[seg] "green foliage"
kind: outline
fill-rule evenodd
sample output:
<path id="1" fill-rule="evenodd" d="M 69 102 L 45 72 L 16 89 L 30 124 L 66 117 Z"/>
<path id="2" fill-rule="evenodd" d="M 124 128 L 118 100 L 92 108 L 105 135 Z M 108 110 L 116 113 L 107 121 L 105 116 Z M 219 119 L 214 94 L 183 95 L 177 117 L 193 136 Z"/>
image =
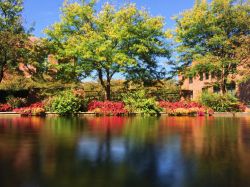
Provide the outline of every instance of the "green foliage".
<path id="1" fill-rule="evenodd" d="M 0 85 L 0 89 L 3 90 L 10 90 L 14 91 L 30 89 L 39 87 L 40 86 L 39 83 L 35 82 L 31 79 L 27 78 L 26 80 L 23 76 L 19 76 L 15 74 L 13 76 L 12 74 L 9 78 L 4 80 Z"/>
<path id="2" fill-rule="evenodd" d="M 12 32 L 18 33 L 21 29 L 21 32 L 23 28 L 21 24 L 22 22 L 21 17 L 21 13 L 23 10 L 23 0 L 1 0 L 0 3 L 0 26 L 1 30 L 14 31 Z"/>
<path id="3" fill-rule="evenodd" d="M 159 82 L 158 81 L 155 85 L 148 87 L 143 87 L 144 90 L 151 95 L 156 97 L 158 101 L 162 100 L 167 101 L 172 101 L 170 102 L 179 101 L 180 99 L 180 94 L 179 87 L 175 81 L 173 80 L 163 80 Z"/>
<path id="4" fill-rule="evenodd" d="M 155 96 L 157 100 L 174 101 L 179 101 L 180 99 L 179 91 L 179 87 L 175 81 L 173 80 L 167 80 L 155 81 L 155 83 L 151 86 L 146 86 L 145 87 L 143 83 L 136 83 L 132 81 L 118 80 L 113 80 L 111 81 L 112 91 L 112 95 L 111 100 L 114 101 L 121 101 L 123 98 L 123 94 L 132 92 L 136 90 L 145 90 L 146 94 L 147 92 L 149 96 Z M 95 100 L 102 101 L 104 100 L 104 93 L 100 84 L 96 82 L 84 82 L 83 85 L 85 92 L 85 97 L 91 100 Z"/>
<path id="5" fill-rule="evenodd" d="M 24 98 L 15 97 L 13 96 L 9 96 L 7 99 L 7 104 L 9 104 L 13 109 L 22 107 L 26 105 L 27 104 L 27 100 Z"/>
<path id="6" fill-rule="evenodd" d="M 14 69 L 17 67 L 18 63 L 17 59 L 21 59 L 25 60 L 28 54 L 27 50 L 25 47 L 28 41 L 28 36 L 22 24 L 22 16 L 23 4 L 23 0 L 1 0 L 0 3 L 0 59 L 0 82 L 2 81 L 4 72 L 5 70 L 9 70 L 9 71 Z"/>
<path id="7" fill-rule="evenodd" d="M 80 3 L 65 3 L 62 9 L 61 21 L 46 30 L 46 32 L 55 50 L 59 61 L 58 72 L 64 80 L 78 80 L 94 72 L 106 93 L 106 99 L 110 99 L 111 87 L 110 83 L 115 73 L 122 73 L 129 79 L 133 80 L 138 79 L 142 80 L 157 79 L 163 74 L 163 71 L 158 71 L 160 68 L 157 62 L 157 57 L 169 57 L 169 51 L 164 31 L 164 19 L 161 17 L 152 17 L 146 10 L 138 10 L 134 4 L 128 4 L 117 9 L 114 6 L 106 3 L 98 13 L 95 8 L 96 4 L 94 0 L 89 3 L 83 1 Z"/>
<path id="8" fill-rule="evenodd" d="M 35 79 L 39 79 L 39 81 L 49 81 L 51 82 L 56 80 L 56 74 L 57 72 L 55 67 L 53 66 L 56 64 L 56 60 L 52 54 L 53 54 L 53 48 L 48 40 L 44 38 L 35 38 L 33 37 L 29 40 L 33 40 L 25 47 L 27 47 L 29 54 L 27 61 L 28 64 L 33 66 L 36 70 L 34 74 L 32 74 L 32 78 Z"/>
<path id="9" fill-rule="evenodd" d="M 241 104 L 236 97 L 231 94 L 228 93 L 223 95 L 222 94 L 212 93 L 203 93 L 200 99 L 200 102 L 204 105 L 213 109 L 214 111 L 219 112 L 240 112 L 245 110 L 244 105 Z"/>
<path id="10" fill-rule="evenodd" d="M 138 91 L 126 94 L 123 95 L 123 101 L 125 104 L 125 108 L 131 113 L 140 113 L 143 115 L 159 115 L 161 111 L 161 108 L 159 107 L 158 106 L 155 99 L 153 98 L 147 98 L 145 91 L 141 90 L 142 91 Z"/>
<path id="11" fill-rule="evenodd" d="M 72 91 L 68 90 L 70 91 L 64 91 L 55 96 L 47 102 L 46 106 L 46 110 L 52 112 L 56 112 L 60 114 L 58 115 L 71 115 L 77 112 L 79 112 L 79 110 L 81 107 L 81 105 L 82 101 L 72 93 Z"/>
<path id="12" fill-rule="evenodd" d="M 62 81 L 47 81 L 36 78 L 30 79 L 32 78 L 25 78 L 22 76 L 16 74 L 9 76 L 7 80 L 6 78 L 0 85 L 0 90 L 4 90 L 10 92 L 8 93 L 13 94 L 13 92 L 18 91 L 29 90 L 29 94 L 30 93 L 37 98 L 37 99 L 42 100 L 46 98 L 52 97 L 65 90 L 69 89 L 82 88 L 81 84 L 75 84 L 71 83 L 65 84 L 64 85 Z"/>
<path id="13" fill-rule="evenodd" d="M 250 5 L 245 1 L 217 0 L 213 0 L 210 4 L 205 1 L 196 3 L 193 9 L 181 13 L 176 19 L 177 26 L 175 33 L 175 39 L 178 44 L 177 50 L 180 55 L 180 62 L 185 62 L 179 64 L 179 69 L 183 70 L 182 74 L 188 74 L 185 76 L 192 76 L 197 75 L 200 73 L 209 72 L 214 74 L 224 94 L 226 91 L 226 83 L 230 75 L 234 75 L 238 73 L 237 67 L 243 64 L 249 57 L 250 52 L 249 47 L 250 15 Z M 192 62 L 194 62 L 190 68 L 188 68 Z"/>

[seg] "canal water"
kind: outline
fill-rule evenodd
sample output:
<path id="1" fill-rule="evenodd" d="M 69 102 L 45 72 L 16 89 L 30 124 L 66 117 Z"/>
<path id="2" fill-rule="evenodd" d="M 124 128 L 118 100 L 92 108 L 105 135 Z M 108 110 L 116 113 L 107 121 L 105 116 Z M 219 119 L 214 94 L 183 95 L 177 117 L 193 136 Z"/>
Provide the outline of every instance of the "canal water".
<path id="1" fill-rule="evenodd" d="M 43 118 L 0 117 L 0 187 L 108 187 L 244 187 L 250 186 L 250 117 L 233 118 L 213 117 L 136 117 L 132 118 L 124 117 L 90 117 L 68 118 L 51 117 Z"/>

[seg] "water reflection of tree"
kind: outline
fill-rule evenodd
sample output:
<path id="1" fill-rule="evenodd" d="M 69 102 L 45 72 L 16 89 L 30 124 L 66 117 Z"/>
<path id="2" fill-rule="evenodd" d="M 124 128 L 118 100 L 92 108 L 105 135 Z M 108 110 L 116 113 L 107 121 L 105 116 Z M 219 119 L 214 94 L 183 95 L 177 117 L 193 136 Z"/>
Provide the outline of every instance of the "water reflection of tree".
<path id="1" fill-rule="evenodd" d="M 6 173 L 0 172 L 1 186 L 25 184 L 40 184 L 44 186 L 91 186 L 95 187 L 102 186 L 181 186 L 185 184 L 189 186 L 222 186 L 226 184 L 229 186 L 248 185 L 249 174 L 249 148 L 250 142 L 248 137 L 250 128 L 248 124 L 249 120 L 240 118 L 143 118 L 109 118 L 47 118 L 40 121 L 18 121 L 19 125 L 13 126 L 14 120 L 0 121 L 0 169 Z M 18 163 L 18 169 L 13 166 L 14 160 Z M 15 180 L 9 182 L 8 177 L 12 176 Z M 86 142 L 86 146 L 80 147 L 82 142 Z M 13 148 L 6 145 L 14 145 Z"/>
<path id="2" fill-rule="evenodd" d="M 241 126 L 243 118 L 213 118 L 204 120 L 204 123 L 198 132 L 194 131 L 197 129 L 197 125 L 192 124 L 193 131 L 192 135 L 189 135 L 189 141 L 186 140 L 182 143 L 185 147 L 184 151 L 187 152 L 189 156 L 193 156 L 197 165 L 196 170 L 196 175 L 190 180 L 190 186 L 239 186 L 249 185 L 249 181 L 246 179 L 250 177 L 249 172 L 247 178 L 242 177 L 242 172 L 246 166 L 242 165 L 242 161 L 241 156 L 243 155 L 238 151 L 241 144 L 239 141 L 242 137 L 239 133 L 242 126 Z M 203 142 L 198 147 L 195 146 L 199 140 Z M 198 133 L 200 138 L 198 138 L 197 133 Z"/>
<path id="3" fill-rule="evenodd" d="M 231 179 L 236 178 L 239 172 L 238 164 L 237 159 L 238 155 L 237 154 L 237 132 L 239 127 L 235 125 L 233 121 L 229 121 L 225 118 L 216 118 L 213 125 L 205 124 L 203 128 L 202 134 L 203 144 L 201 151 L 201 153 L 197 155 L 196 159 L 197 163 L 197 176 L 193 181 L 193 185 L 202 186 L 200 185 L 207 186 L 223 186 L 227 183 L 227 186 L 235 186 L 235 185 Z"/>
<path id="4" fill-rule="evenodd" d="M 9 118 L 1 118 L 0 121 L 0 186 L 15 186 L 30 185 L 35 182 L 36 177 L 39 170 L 38 160 L 40 159 L 38 155 L 35 154 L 39 152 L 40 148 L 39 144 L 34 143 L 39 141 L 39 130 L 44 122 L 44 118 L 28 118 L 13 117 Z"/>

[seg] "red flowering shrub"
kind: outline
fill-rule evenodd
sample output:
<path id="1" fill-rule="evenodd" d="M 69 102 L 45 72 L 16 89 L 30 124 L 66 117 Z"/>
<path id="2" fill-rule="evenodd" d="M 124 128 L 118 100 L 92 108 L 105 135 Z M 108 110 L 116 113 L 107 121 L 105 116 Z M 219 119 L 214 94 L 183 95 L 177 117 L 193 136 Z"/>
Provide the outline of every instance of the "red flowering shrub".
<path id="1" fill-rule="evenodd" d="M 36 102 L 38 103 L 34 103 L 30 105 L 30 107 L 35 108 L 44 108 L 44 104 L 41 102 Z"/>
<path id="2" fill-rule="evenodd" d="M 94 112 L 101 115 L 110 115 L 114 116 L 123 115 L 127 113 L 127 111 L 123 102 L 117 102 L 107 101 L 103 102 L 99 101 L 93 101 L 89 103 L 88 107 L 88 111 L 90 112 Z"/>
<path id="3" fill-rule="evenodd" d="M 165 109 L 167 108 L 168 109 L 187 108 L 185 109 L 192 108 L 198 108 L 202 107 L 202 105 L 198 103 L 194 102 L 190 102 L 184 101 L 176 102 L 160 101 L 159 104 L 159 106 Z"/>
<path id="4" fill-rule="evenodd" d="M 179 102 L 174 102 L 160 101 L 159 104 L 159 106 L 165 110 L 165 112 L 172 116 L 176 116 L 191 115 L 203 116 L 207 114 L 210 115 L 211 115 L 214 113 L 212 109 L 205 107 L 198 103 L 194 102 L 181 101 Z"/>
<path id="5" fill-rule="evenodd" d="M 237 110 L 235 111 L 241 112 L 245 112 L 246 108 L 246 107 L 247 106 L 242 103 L 238 103 L 235 108 Z"/>
<path id="6" fill-rule="evenodd" d="M 12 110 L 12 109 L 11 105 L 7 104 L 0 104 L 0 112 L 7 112 Z"/>
<path id="7" fill-rule="evenodd" d="M 12 111 L 19 113 L 24 116 L 40 116 L 45 115 L 45 111 L 43 103 L 39 103 L 41 102 L 32 104 L 28 107 L 17 108 Z"/>

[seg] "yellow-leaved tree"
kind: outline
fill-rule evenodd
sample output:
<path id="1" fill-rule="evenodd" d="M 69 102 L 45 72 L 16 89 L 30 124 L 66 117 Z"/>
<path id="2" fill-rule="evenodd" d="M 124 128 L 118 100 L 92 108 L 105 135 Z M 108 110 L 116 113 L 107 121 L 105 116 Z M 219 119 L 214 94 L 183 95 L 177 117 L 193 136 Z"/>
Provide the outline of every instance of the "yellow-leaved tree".
<path id="1" fill-rule="evenodd" d="M 81 81 L 84 77 L 95 74 L 106 93 L 106 99 L 110 101 L 111 95 L 111 81 L 114 75 L 119 73 L 128 79 L 146 81 L 159 79 L 163 77 L 165 72 L 158 64 L 157 57 L 170 57 L 170 52 L 167 40 L 165 37 L 164 20 L 162 17 L 152 17 L 147 11 L 137 9 L 135 4 L 127 4 L 118 8 L 112 5 L 107 3 L 103 5 L 100 11 L 97 11 L 95 0 L 71 3 L 65 2 L 62 8 L 61 20 L 50 27 L 46 31 L 49 40 L 53 43 L 58 61 L 58 76 L 64 80 L 75 81 Z"/>

